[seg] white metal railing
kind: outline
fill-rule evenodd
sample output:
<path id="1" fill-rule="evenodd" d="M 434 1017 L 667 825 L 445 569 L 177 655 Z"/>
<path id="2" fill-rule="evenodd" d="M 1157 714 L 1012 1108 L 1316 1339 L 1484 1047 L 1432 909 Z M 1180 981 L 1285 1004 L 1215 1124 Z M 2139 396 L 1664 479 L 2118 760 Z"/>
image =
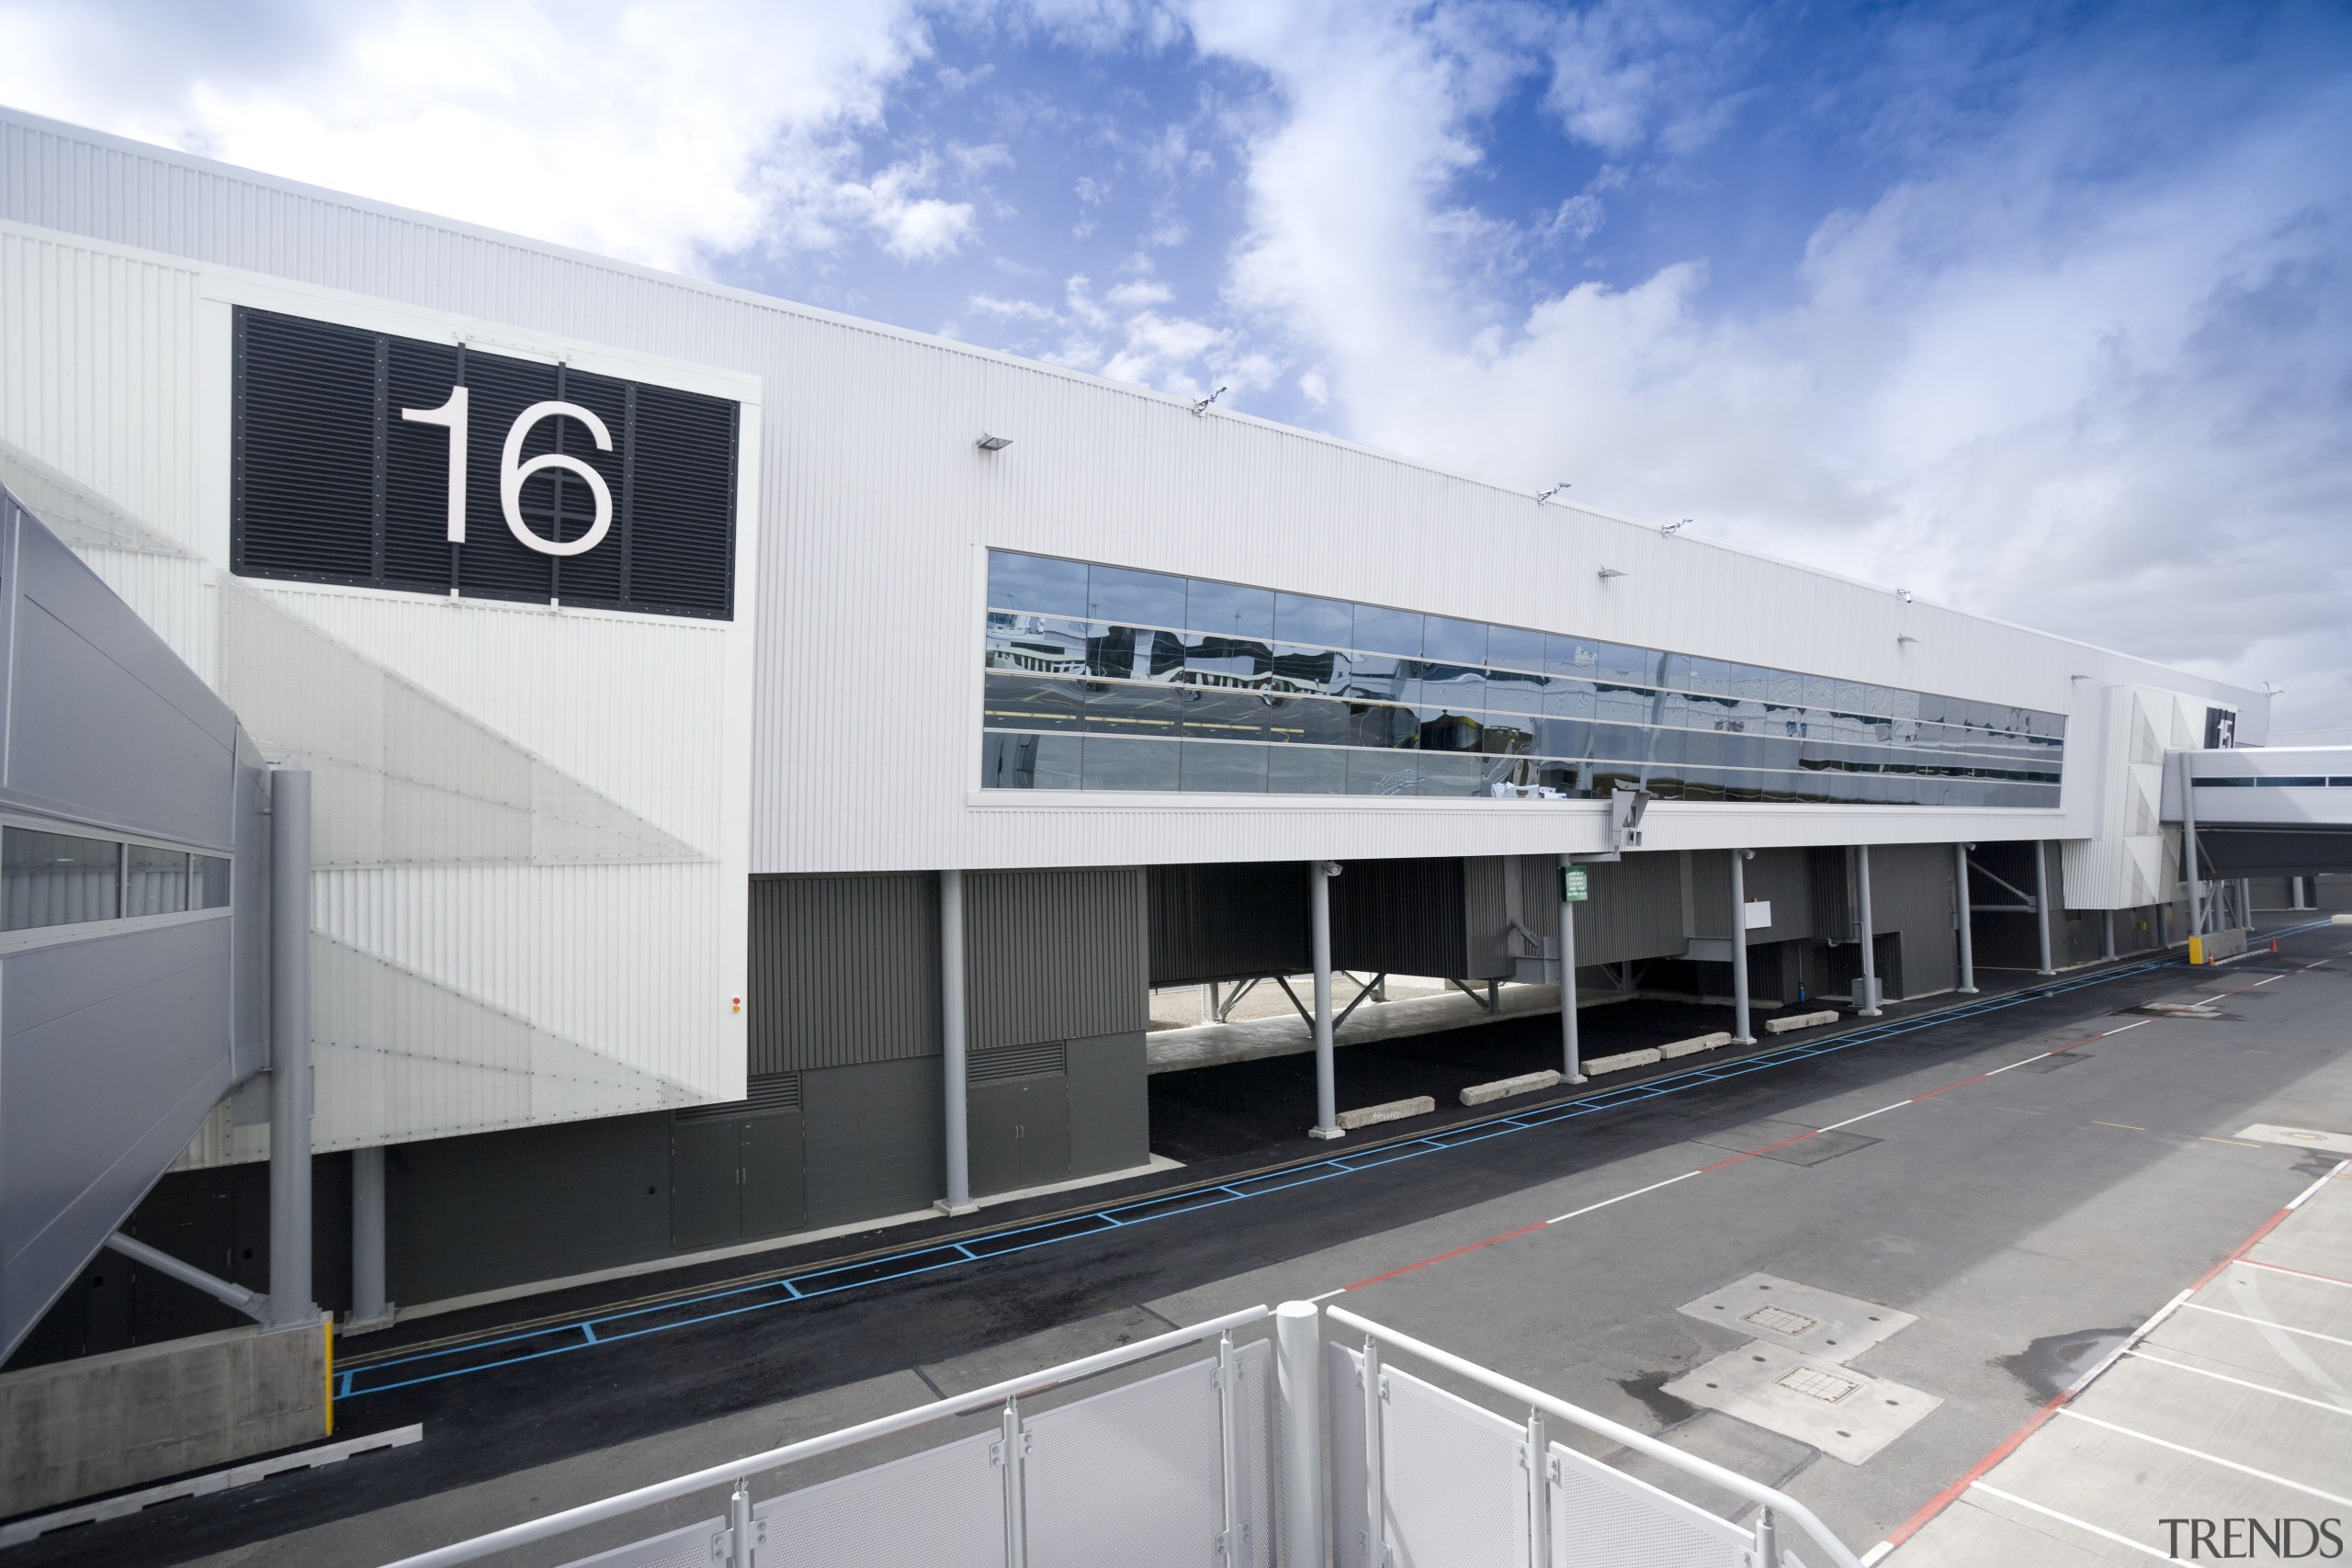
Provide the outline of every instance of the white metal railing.
<path id="1" fill-rule="evenodd" d="M 1335 1306 L 1324 1309 L 1329 1321 L 1364 1335 L 1363 1442 L 1367 1529 L 1378 1532 L 1390 1509 L 1389 1486 L 1383 1461 L 1379 1345 L 1385 1344 L 1529 1407 L 1530 1450 L 1529 1552 L 1532 1568 L 1545 1568 L 1550 1530 L 1544 1523 L 1552 1512 L 1546 1492 L 1560 1477 L 1543 1461 L 1542 1417 L 1549 1416 L 1604 1438 L 1759 1506 L 1751 1560 L 1760 1568 L 1778 1568 L 1784 1557 L 1776 1540 L 1779 1517 L 1785 1517 L 1818 1545 L 1837 1568 L 1862 1568 L 1858 1558 L 1804 1506 L 1781 1492 L 1393 1329 Z M 1384 1539 L 1366 1542 L 1363 1559 L 1374 1568 L 1393 1560 L 1389 1543 Z M 1344 1393 L 1335 1386 L 1330 1394 L 1335 1416 Z"/>
<path id="2" fill-rule="evenodd" d="M 1023 1397 L 1206 1340 L 1217 1340 L 1225 1518 L 1217 1546 L 1224 1562 L 1237 1564 L 1237 1486 L 1234 1441 L 1235 1355 L 1231 1331 L 1270 1317 L 1269 1308 L 1260 1305 L 874 1420 L 752 1455 L 403 1559 L 387 1568 L 447 1568 L 731 1483 L 729 1511 L 705 1561 L 752 1568 L 761 1532 L 754 1521 L 750 1476 L 991 1405 L 1003 1406 L 1001 1465 L 1003 1472 L 1007 1568 L 1024 1568 L 1027 1557 L 1020 1462 L 1026 1450 L 1019 1401 Z"/>

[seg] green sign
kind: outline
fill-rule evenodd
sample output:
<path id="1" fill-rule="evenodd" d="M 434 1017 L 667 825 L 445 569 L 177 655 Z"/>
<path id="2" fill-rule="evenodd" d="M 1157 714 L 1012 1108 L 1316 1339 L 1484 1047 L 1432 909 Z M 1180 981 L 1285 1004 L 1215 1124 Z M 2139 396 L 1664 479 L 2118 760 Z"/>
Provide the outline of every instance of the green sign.
<path id="1" fill-rule="evenodd" d="M 1564 866 L 1560 870 L 1561 885 L 1560 898 L 1565 902 L 1586 902 L 1589 897 L 1588 886 L 1589 873 L 1586 868 L 1579 866 Z"/>

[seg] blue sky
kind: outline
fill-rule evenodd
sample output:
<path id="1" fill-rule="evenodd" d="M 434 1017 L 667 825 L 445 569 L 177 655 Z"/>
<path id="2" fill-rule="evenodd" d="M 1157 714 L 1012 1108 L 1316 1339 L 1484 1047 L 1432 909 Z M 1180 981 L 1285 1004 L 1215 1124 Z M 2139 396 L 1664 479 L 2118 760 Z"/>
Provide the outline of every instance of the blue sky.
<path id="1" fill-rule="evenodd" d="M 2278 683 L 2282 724 L 2352 725 L 2352 8 L 2321 5 L 1323 4 L 1304 0 L 858 0 L 739 6 L 710 0 L 493 6 L 401 0 L 362 9 L 293 0 L 205 6 L 0 2 L 0 102 L 300 177 L 1186 393 L 1228 385 L 1227 403 L 1530 489 L 1566 479 L 1578 501 L 1913 588 L 1923 595 L 2256 683 Z"/>

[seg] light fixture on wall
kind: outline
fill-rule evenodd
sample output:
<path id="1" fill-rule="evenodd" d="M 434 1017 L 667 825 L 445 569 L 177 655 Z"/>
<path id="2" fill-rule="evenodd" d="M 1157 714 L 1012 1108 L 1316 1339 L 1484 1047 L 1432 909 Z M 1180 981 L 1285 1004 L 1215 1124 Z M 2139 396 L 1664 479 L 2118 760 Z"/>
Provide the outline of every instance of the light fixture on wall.
<path id="1" fill-rule="evenodd" d="M 1900 633 L 1896 639 L 1898 645 L 1916 644 L 1921 640 L 1917 637 L 1906 633 Z"/>
<path id="2" fill-rule="evenodd" d="M 1228 388 L 1225 386 L 1220 386 L 1205 397 L 1197 400 L 1193 403 L 1191 411 L 1196 417 L 1204 415 L 1214 403 L 1225 394 Z"/>
<path id="3" fill-rule="evenodd" d="M 1537 493 L 1535 500 L 1539 505 L 1544 504 L 1571 487 L 1569 481 L 1562 481 Z"/>
<path id="4" fill-rule="evenodd" d="M 1896 588 L 1894 592 L 1899 601 L 1907 604 L 1913 603 L 1915 598 L 1914 593 L 1910 590 L 1904 588 Z"/>
<path id="5" fill-rule="evenodd" d="M 1001 451 L 1012 444 L 1012 438 L 983 433 L 975 443 L 977 448 L 984 452 L 993 453 Z"/>
<path id="6" fill-rule="evenodd" d="M 1627 576 L 1626 572 L 1611 567 L 1603 566 L 1599 569 L 1599 576 L 1602 581 Z"/>
<path id="7" fill-rule="evenodd" d="M 1664 536 L 1672 536 L 1678 534 L 1693 520 L 1689 518 L 1684 518 L 1674 524 L 1661 525 L 1660 531 Z"/>

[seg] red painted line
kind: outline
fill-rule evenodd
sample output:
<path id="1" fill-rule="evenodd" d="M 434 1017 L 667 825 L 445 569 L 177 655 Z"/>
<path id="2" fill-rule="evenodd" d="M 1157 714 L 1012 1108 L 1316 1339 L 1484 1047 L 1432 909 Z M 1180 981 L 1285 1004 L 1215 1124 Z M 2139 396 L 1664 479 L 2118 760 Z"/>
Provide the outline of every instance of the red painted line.
<path id="1" fill-rule="evenodd" d="M 2052 1397 L 2022 1426 L 1886 1538 L 1890 1546 L 1900 1546 L 2014 1450 L 2089 1384 L 2086 1382 L 2068 1389 Z M 2292 1212 L 2282 1208 L 2196 1281 L 2189 1293 L 2202 1287 L 2240 1258 Z"/>
<path id="2" fill-rule="evenodd" d="M 1497 1235 L 1376 1275 L 1343 1287 L 1342 1291 L 1352 1291 L 1389 1280 L 1423 1268 L 1456 1258 L 1512 1238 L 1546 1228 L 1546 1222 L 1538 1222 Z"/>
<path id="3" fill-rule="evenodd" d="M 2258 1260 L 2240 1258 L 2250 1266 L 2300 1276 L 2345 1286 L 2352 1286 L 2352 1280 L 2342 1279 L 2333 1276 Z"/>

